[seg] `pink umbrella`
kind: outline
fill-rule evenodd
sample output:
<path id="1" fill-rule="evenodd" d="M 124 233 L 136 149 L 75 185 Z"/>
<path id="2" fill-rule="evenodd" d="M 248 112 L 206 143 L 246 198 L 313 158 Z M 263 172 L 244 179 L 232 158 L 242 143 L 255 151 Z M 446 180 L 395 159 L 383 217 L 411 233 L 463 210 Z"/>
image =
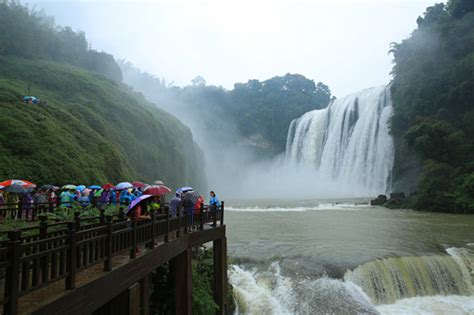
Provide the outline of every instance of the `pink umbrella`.
<path id="1" fill-rule="evenodd" d="M 136 188 L 142 188 L 146 185 L 143 183 L 138 181 L 134 181 L 133 183 L 132 181 L 132 185 Z"/>
<path id="2" fill-rule="evenodd" d="M 171 189 L 166 186 L 162 185 L 158 186 L 159 185 L 151 185 L 153 186 L 148 186 L 144 191 L 145 194 L 153 195 L 155 196 L 159 196 L 164 195 L 172 191 L 171 190 Z"/>

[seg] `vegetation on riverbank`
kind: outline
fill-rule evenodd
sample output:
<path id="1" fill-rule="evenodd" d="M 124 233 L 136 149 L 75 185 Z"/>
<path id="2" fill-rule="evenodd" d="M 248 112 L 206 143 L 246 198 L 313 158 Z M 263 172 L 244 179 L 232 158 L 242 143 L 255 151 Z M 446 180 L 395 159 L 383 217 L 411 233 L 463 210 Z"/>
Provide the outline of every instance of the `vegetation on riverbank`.
<path id="1" fill-rule="evenodd" d="M 422 174 L 417 193 L 409 197 L 405 205 L 420 210 L 467 213 L 474 213 L 474 48 L 474 2 L 470 0 L 451 0 L 446 4 L 437 4 L 427 9 L 424 16 L 417 19 L 418 27 L 409 38 L 393 45 L 392 51 L 394 56 L 393 81 L 391 88 L 394 105 L 394 115 L 391 122 L 391 130 L 396 139 L 398 151 L 405 146 L 415 151 L 422 164 Z M 398 163 L 404 163 L 405 156 L 399 154 Z"/>

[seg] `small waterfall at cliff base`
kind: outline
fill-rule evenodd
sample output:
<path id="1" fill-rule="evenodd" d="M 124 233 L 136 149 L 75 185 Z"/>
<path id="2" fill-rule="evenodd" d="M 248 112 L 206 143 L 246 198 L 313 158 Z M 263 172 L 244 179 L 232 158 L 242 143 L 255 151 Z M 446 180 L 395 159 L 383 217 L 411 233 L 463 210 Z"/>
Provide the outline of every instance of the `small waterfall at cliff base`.
<path id="1" fill-rule="evenodd" d="M 325 109 L 310 111 L 292 122 L 289 128 L 285 157 L 289 163 L 310 169 L 313 174 L 314 181 L 329 186 L 337 187 L 339 195 L 352 196 L 367 196 L 387 192 L 390 188 L 391 177 L 394 155 L 394 147 L 392 138 L 389 134 L 388 122 L 392 113 L 392 104 L 389 87 L 383 86 L 364 90 L 334 101 Z"/>
<path id="2" fill-rule="evenodd" d="M 450 248 L 445 251 L 450 255 L 439 255 L 404 257 L 392 257 L 370 261 L 346 272 L 343 279 L 334 279 L 323 275 L 315 279 L 294 277 L 294 275 L 285 275 L 278 261 L 271 263 L 268 269 L 246 268 L 239 266 L 232 266 L 230 270 L 230 281 L 233 286 L 238 307 L 237 314 L 351 314 L 355 313 L 372 314 L 446 314 L 472 314 L 474 310 L 474 257 L 471 250 L 464 248 Z"/>

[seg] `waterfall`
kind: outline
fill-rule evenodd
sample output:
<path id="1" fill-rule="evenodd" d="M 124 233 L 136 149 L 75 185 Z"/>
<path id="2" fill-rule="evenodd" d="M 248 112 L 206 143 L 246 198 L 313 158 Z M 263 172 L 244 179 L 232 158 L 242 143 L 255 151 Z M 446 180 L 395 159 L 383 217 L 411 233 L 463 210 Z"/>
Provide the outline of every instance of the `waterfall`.
<path id="1" fill-rule="evenodd" d="M 371 299 L 373 303 L 380 304 L 389 304 L 394 303 L 398 300 L 405 298 L 440 295 L 459 295 L 470 296 L 474 294 L 474 289 L 472 283 L 472 277 L 469 270 L 472 259 L 471 255 L 459 256 L 436 255 L 434 256 L 408 257 L 395 257 L 377 260 L 366 263 L 358 267 L 352 271 L 348 271 L 344 277 L 346 281 L 350 281 L 361 287 L 364 291 Z"/>
<path id="2" fill-rule="evenodd" d="M 327 183 L 337 187 L 341 193 L 348 195 L 356 195 L 365 196 L 388 192 L 390 188 L 391 177 L 394 155 L 394 147 L 392 138 L 389 134 L 388 121 L 392 113 L 392 105 L 389 87 L 383 86 L 361 91 L 333 101 L 327 108 L 308 112 L 298 119 L 292 121 L 288 133 L 286 151 L 286 159 L 292 164 L 310 166 L 314 171 L 314 177 L 319 182 Z"/>

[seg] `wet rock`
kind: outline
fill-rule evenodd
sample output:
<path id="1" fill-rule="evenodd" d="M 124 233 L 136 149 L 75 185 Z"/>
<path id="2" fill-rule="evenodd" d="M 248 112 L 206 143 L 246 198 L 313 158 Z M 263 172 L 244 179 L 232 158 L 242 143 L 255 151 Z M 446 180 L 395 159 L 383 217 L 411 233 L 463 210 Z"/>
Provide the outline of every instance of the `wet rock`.
<path id="1" fill-rule="evenodd" d="M 376 206 L 381 205 L 382 205 L 387 202 L 387 198 L 386 196 L 381 194 L 380 196 L 379 194 L 377 198 L 370 201 L 370 205 Z"/>

